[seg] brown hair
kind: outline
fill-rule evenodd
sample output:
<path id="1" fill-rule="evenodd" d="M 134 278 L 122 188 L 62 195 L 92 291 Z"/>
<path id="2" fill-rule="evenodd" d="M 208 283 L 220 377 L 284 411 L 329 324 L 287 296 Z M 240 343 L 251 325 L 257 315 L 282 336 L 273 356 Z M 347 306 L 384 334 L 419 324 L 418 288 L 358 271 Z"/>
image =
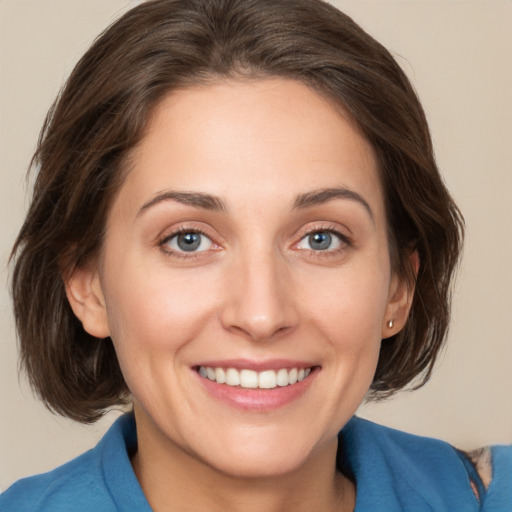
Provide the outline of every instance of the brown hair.
<path id="1" fill-rule="evenodd" d="M 417 250 L 421 262 L 415 285 L 416 291 L 407 325 L 400 333 L 384 341 L 370 393 L 373 398 L 385 397 L 415 380 L 421 386 L 428 378 L 446 335 L 450 312 L 451 283 L 460 252 L 464 223 L 437 170 L 425 115 L 411 85 L 389 52 L 344 14 L 321 0 L 152 0 L 135 7 L 104 32 L 81 59 L 47 116 L 31 166 L 38 167 L 31 206 L 13 249 L 12 292 L 23 365 L 34 389 L 51 410 L 83 422 L 95 421 L 109 407 L 129 401 L 129 395 L 110 339 L 99 341 L 86 333 L 68 305 L 62 275 L 80 266 L 100 249 L 109 206 L 121 183 L 130 151 L 142 137 L 148 118 L 158 102 L 172 90 L 225 77 L 286 77 L 301 81 L 340 104 L 349 112 L 377 153 L 387 210 L 392 268 L 412 284 L 411 251 Z"/>

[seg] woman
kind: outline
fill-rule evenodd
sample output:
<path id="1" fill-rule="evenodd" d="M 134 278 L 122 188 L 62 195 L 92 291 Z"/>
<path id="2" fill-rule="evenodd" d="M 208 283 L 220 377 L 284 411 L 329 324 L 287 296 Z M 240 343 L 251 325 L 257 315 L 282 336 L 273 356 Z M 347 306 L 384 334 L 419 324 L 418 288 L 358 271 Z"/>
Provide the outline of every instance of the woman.
<path id="1" fill-rule="evenodd" d="M 408 81 L 388 52 L 343 14 L 317 0 L 172 1 L 156 0 L 132 9 L 100 37 L 79 63 L 48 117 L 34 161 L 40 166 L 31 207 L 14 248 L 13 296 L 24 365 L 35 389 L 50 409 L 81 422 L 95 421 L 108 407 L 132 401 L 134 413 L 121 418 L 94 450 L 46 475 L 18 482 L 0 498 L 1 510 L 355 510 L 510 510 L 510 450 L 497 448 L 491 453 L 493 478 L 491 487 L 466 455 L 441 442 L 409 436 L 352 417 L 364 397 L 383 398 L 412 382 L 421 383 L 429 376 L 448 326 L 450 289 L 461 246 L 463 220 L 438 174 L 424 113 Z"/>

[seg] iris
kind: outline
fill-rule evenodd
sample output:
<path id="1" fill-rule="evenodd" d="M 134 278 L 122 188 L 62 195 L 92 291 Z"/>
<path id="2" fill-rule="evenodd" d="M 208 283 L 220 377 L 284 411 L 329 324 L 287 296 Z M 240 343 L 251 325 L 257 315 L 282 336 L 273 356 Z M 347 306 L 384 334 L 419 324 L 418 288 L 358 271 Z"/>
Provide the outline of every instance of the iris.
<path id="1" fill-rule="evenodd" d="M 177 236 L 177 244 L 180 249 L 188 252 L 195 251 L 200 246 L 201 242 L 201 233 L 184 233 Z"/>
<path id="2" fill-rule="evenodd" d="M 311 249 L 318 250 L 327 250 L 331 246 L 332 240 L 332 235 L 327 232 L 317 232 L 309 235 L 308 240 Z"/>

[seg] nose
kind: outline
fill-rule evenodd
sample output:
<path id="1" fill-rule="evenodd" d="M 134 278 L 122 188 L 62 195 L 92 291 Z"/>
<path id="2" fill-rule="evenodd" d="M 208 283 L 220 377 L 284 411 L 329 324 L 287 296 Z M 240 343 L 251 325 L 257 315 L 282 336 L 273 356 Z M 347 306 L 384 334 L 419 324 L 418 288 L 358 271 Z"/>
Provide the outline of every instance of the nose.
<path id="1" fill-rule="evenodd" d="M 280 261 L 278 256 L 273 255 L 269 252 L 265 254 L 253 254 L 238 258 L 238 262 L 230 271 L 230 279 L 227 280 L 229 289 L 225 290 L 225 299 L 221 313 L 221 321 L 225 329 L 244 336 L 256 341 L 262 341 L 272 339 L 278 334 L 292 331 L 298 323 L 298 316 L 293 299 L 293 287 L 286 264 Z"/>

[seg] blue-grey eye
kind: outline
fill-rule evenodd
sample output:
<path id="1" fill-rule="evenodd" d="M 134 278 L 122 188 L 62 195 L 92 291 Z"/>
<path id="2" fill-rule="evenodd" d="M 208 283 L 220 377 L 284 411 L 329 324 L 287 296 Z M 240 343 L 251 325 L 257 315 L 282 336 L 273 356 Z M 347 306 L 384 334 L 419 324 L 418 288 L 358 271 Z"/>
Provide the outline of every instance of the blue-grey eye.
<path id="1" fill-rule="evenodd" d="M 179 252 L 198 252 L 205 251 L 211 248 L 212 242 L 207 236 L 201 233 L 192 231 L 186 232 L 179 233 L 173 236 L 168 240 L 167 245 L 173 250 Z"/>
<path id="2" fill-rule="evenodd" d="M 312 249 L 319 250 L 325 250 L 329 249 L 332 241 L 332 237 L 330 233 L 324 232 L 317 232 L 309 235 L 308 240 L 309 245 Z"/>
<path id="3" fill-rule="evenodd" d="M 332 250 L 337 248 L 341 245 L 342 241 L 339 235 L 329 231 L 316 231 L 306 236 L 301 240 L 297 246 L 297 248 L 302 249 L 306 249 L 316 251 L 321 251 Z"/>

